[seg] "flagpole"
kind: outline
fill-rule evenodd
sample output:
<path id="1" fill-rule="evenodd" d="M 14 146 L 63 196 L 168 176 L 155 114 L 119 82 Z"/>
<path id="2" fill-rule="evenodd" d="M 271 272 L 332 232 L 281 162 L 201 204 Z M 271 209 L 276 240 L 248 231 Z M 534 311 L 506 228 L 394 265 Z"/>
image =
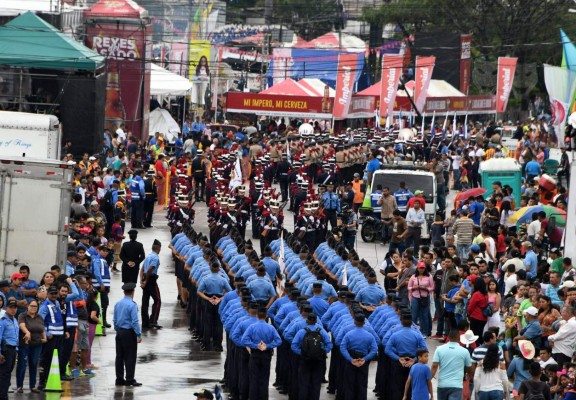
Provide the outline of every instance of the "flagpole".
<path id="1" fill-rule="evenodd" d="M 421 133 L 422 137 L 424 137 L 425 125 L 425 119 L 426 115 L 425 112 L 423 112 L 422 117 Z"/>

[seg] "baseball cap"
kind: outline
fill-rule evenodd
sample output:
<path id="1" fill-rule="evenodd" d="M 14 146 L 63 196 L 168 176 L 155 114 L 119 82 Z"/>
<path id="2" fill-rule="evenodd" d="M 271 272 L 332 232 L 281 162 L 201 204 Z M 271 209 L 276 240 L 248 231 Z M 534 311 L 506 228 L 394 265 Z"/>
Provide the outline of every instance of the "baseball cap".
<path id="1" fill-rule="evenodd" d="M 17 307 L 17 302 L 14 300 L 8 300 L 6 304 L 6 307 Z"/>
<path id="2" fill-rule="evenodd" d="M 22 274 L 21 274 L 17 272 L 16 272 L 11 275 L 11 280 L 18 279 L 23 279 L 23 278 Z"/>
<path id="3" fill-rule="evenodd" d="M 478 252 L 480 251 L 480 246 L 476 244 L 475 244 L 470 247 L 470 249 L 471 251 Z"/>
<path id="4" fill-rule="evenodd" d="M 537 316 L 538 314 L 538 309 L 536 307 L 532 306 L 530 306 L 523 312 L 526 314 L 528 314 L 532 316 Z"/>
<path id="5" fill-rule="evenodd" d="M 561 284 L 559 288 L 561 289 L 568 288 L 572 288 L 576 286 L 576 283 L 574 281 L 566 280 Z"/>

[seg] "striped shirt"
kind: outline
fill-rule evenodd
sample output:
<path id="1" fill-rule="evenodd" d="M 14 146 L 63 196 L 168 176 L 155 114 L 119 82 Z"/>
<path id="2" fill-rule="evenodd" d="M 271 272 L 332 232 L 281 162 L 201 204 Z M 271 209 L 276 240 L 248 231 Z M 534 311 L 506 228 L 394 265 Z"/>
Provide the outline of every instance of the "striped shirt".
<path id="1" fill-rule="evenodd" d="M 478 363 L 483 360 L 486 354 L 487 350 L 487 345 L 483 345 L 479 347 L 478 347 L 473 351 L 472 356 L 472 363 Z M 500 361 L 500 362 L 504 362 L 504 356 L 502 350 L 502 349 L 499 345 L 498 350 Z"/>
<path id="2" fill-rule="evenodd" d="M 473 231 L 474 223 L 471 218 L 466 217 L 464 218 L 460 218 L 455 221 L 453 227 L 453 233 L 457 235 L 457 245 L 468 245 L 472 244 L 473 236 Z"/>

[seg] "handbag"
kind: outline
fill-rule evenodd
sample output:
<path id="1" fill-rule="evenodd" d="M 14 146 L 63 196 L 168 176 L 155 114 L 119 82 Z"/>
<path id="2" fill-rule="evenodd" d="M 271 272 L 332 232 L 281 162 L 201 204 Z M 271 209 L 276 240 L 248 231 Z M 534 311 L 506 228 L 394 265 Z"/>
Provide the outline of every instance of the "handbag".
<path id="1" fill-rule="evenodd" d="M 418 299 L 419 306 L 424 307 L 428 306 L 428 297 L 429 296 L 423 297 L 420 288 L 419 278 L 417 276 L 418 287 L 418 291 L 420 295 L 420 296 Z"/>

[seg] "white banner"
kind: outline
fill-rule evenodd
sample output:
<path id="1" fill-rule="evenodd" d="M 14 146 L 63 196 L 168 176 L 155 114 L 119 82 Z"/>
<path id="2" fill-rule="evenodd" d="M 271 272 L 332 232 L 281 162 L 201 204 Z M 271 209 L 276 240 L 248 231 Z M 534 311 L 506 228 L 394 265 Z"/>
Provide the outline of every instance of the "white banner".
<path id="1" fill-rule="evenodd" d="M 572 71 L 564 68 L 544 64 L 544 75 L 545 83 L 552 106 L 552 111 L 555 113 L 554 118 L 555 119 L 554 126 L 559 144 L 564 144 L 564 128 L 567 117 L 570 115 L 569 106 L 574 96 L 576 88 L 576 71 Z"/>

